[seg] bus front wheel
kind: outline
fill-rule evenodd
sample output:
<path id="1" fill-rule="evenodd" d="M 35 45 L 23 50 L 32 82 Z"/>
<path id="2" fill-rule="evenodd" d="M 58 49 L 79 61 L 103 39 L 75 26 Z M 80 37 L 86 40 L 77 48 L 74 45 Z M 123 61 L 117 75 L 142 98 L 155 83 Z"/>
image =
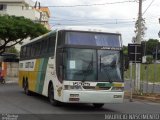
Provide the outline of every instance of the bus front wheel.
<path id="1" fill-rule="evenodd" d="M 103 107 L 105 105 L 101 103 L 93 103 L 94 108 L 98 108 L 98 109 Z"/>
<path id="2" fill-rule="evenodd" d="M 48 97 L 51 104 L 51 105 L 58 106 L 60 105 L 60 101 L 59 103 L 58 101 L 54 99 L 54 89 L 52 84 L 49 85 L 48 93 Z"/>

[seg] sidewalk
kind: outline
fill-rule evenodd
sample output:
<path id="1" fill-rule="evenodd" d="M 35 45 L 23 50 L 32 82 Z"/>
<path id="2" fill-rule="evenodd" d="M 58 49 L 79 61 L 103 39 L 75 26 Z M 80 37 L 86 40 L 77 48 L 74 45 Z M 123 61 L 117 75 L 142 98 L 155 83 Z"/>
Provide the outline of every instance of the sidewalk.
<path id="1" fill-rule="evenodd" d="M 134 94 L 133 92 L 132 96 L 133 100 L 135 99 L 136 100 L 140 100 L 149 101 L 153 102 L 160 103 L 160 94 L 154 93 L 147 93 L 149 94 L 146 93 L 142 95 L 138 94 Z M 126 92 L 125 90 L 125 97 L 126 99 L 130 99 L 130 92 Z"/>
<path id="2" fill-rule="evenodd" d="M 160 84 L 159 82 L 155 83 L 148 82 L 148 85 L 146 81 L 143 81 L 143 85 L 141 82 L 141 88 L 142 92 L 141 94 L 137 94 L 133 92 L 132 96 L 133 100 L 137 100 L 148 101 L 153 102 L 160 103 Z M 130 83 L 131 81 L 127 80 L 125 80 L 125 98 L 130 99 L 131 96 L 130 91 Z M 131 84 L 133 85 L 132 88 L 134 88 L 134 83 L 132 80 L 133 83 Z"/>
<path id="3" fill-rule="evenodd" d="M 6 83 L 18 83 L 18 77 L 6 77 L 5 79 Z"/>

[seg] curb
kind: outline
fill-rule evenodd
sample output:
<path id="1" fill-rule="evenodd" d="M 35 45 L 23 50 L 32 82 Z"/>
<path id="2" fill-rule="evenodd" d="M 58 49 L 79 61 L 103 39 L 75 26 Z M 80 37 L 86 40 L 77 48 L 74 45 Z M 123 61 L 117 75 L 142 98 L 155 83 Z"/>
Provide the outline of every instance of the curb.
<path id="1" fill-rule="evenodd" d="M 159 95 L 157 94 L 156 96 L 156 94 L 153 96 L 145 96 L 137 95 L 133 94 L 132 97 L 133 99 L 140 100 L 150 101 L 151 102 L 160 103 L 160 93 Z M 128 99 L 130 99 L 130 94 L 129 93 L 125 93 L 125 96 L 124 97 Z"/>
<path id="2" fill-rule="evenodd" d="M 9 83 L 18 83 L 18 81 L 13 81 L 9 80 L 11 81 L 6 81 L 7 85 Z"/>
<path id="3" fill-rule="evenodd" d="M 7 77 L 6 76 L 5 81 L 7 84 L 10 83 L 18 83 L 18 77 Z"/>

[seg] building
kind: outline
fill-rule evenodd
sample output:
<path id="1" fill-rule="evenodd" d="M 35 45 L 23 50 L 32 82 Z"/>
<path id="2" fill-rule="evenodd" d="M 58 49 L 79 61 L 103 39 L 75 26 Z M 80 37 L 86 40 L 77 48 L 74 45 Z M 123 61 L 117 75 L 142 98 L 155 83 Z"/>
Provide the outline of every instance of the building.
<path id="1" fill-rule="evenodd" d="M 41 8 L 40 3 L 37 2 L 35 3 L 31 0 L 0 0 L 0 15 L 7 15 L 24 16 L 26 18 L 30 19 L 35 22 L 36 22 L 43 24 L 47 29 L 51 29 L 50 28 L 49 24 L 50 12 L 48 7 L 42 7 Z M 2 57 L 0 57 L 0 66 L 4 72 L 4 73 L 7 79 L 7 77 L 17 77 L 18 75 L 18 62 L 16 61 L 6 61 L 2 60 Z M 16 47 L 19 51 L 20 49 L 20 45 L 16 45 Z M 30 40 L 29 38 L 24 41 L 26 42 Z M 40 5 L 37 8 L 37 3 Z M 8 54 L 8 56 L 11 56 L 11 54 Z M 0 40 L 0 44 L 1 46 L 1 42 Z"/>
<path id="2" fill-rule="evenodd" d="M 32 8 L 31 6 L 34 6 L 34 2 L 33 2 L 30 0 L 0 0 L 0 14 L 14 15 L 17 16 L 23 16 L 30 19 L 34 21 L 38 21 L 40 17 L 40 13 Z"/>
<path id="3" fill-rule="evenodd" d="M 40 17 L 40 23 L 44 25 L 47 29 L 51 29 L 48 21 L 49 21 L 50 15 L 50 11 L 48 7 L 40 7 L 39 10 L 41 14 Z"/>
<path id="4" fill-rule="evenodd" d="M 37 22 L 43 24 L 46 28 L 50 30 L 49 21 L 50 16 L 50 12 L 48 7 L 41 7 L 39 2 L 35 2 L 35 3 L 31 0 L 0 0 L 0 15 L 7 15 L 24 16 L 26 18 L 30 19 L 35 22 Z M 17 46 L 18 50 L 20 49 L 20 46 Z M 26 42 L 30 40 L 28 39 L 24 40 L 26 41 Z M 2 44 L 0 40 L 0 45 Z"/>
<path id="5" fill-rule="evenodd" d="M 0 14 L 3 15 L 7 14 L 7 15 L 24 16 L 26 18 L 33 20 L 33 21 L 42 23 L 45 27 L 49 29 L 50 28 L 49 25 L 49 20 L 50 14 L 49 9 L 45 7 L 46 8 L 40 8 L 40 5 L 39 8 L 38 7 L 37 9 L 35 4 L 38 2 L 35 3 L 31 0 L 0 0 Z"/>

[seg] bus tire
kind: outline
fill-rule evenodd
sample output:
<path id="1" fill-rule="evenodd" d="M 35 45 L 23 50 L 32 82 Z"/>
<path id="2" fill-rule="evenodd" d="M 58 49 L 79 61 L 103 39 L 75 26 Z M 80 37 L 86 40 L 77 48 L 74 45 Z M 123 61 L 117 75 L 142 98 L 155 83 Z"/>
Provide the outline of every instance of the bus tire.
<path id="1" fill-rule="evenodd" d="M 56 106 L 60 106 L 60 102 L 54 99 L 54 88 L 52 82 L 50 85 L 49 83 L 48 93 L 48 97 L 51 104 L 51 105 Z"/>
<path id="2" fill-rule="evenodd" d="M 24 80 L 23 86 L 24 88 L 24 93 L 27 95 L 31 95 L 30 90 L 29 92 L 29 87 L 28 80 Z"/>
<path id="3" fill-rule="evenodd" d="M 105 105 L 102 103 L 93 103 L 94 108 L 97 108 L 98 109 L 103 107 Z"/>

